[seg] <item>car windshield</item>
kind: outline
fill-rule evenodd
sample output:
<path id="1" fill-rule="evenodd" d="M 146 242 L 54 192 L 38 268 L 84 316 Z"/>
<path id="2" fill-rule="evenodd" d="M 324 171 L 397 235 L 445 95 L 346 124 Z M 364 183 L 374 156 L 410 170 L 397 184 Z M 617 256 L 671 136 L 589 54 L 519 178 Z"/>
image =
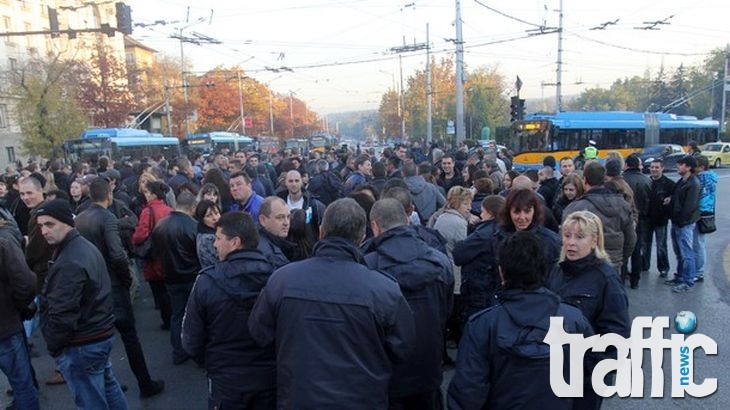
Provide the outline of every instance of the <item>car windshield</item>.
<path id="1" fill-rule="evenodd" d="M 704 148 L 705 151 L 718 152 L 720 152 L 722 148 L 722 144 L 707 144 Z"/>
<path id="2" fill-rule="evenodd" d="M 666 150 L 667 146 L 659 145 L 655 145 L 653 146 L 645 147 L 642 152 L 646 154 L 654 155 L 663 153 Z"/>

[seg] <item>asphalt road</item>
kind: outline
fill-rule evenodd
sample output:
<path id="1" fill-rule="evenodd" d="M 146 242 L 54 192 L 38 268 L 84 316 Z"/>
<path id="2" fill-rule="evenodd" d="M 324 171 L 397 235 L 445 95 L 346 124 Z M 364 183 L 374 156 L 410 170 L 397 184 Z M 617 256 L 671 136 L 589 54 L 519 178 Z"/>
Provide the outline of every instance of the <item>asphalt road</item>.
<path id="1" fill-rule="evenodd" d="M 707 236 L 707 256 L 705 282 L 696 285 L 691 293 L 679 295 L 671 292 L 658 277 L 655 267 L 641 279 L 640 288 L 636 290 L 627 288 L 631 316 L 669 316 L 671 321 L 679 310 L 691 310 L 698 318 L 698 333 L 706 334 L 718 343 L 718 356 L 705 356 L 701 349 L 694 352 L 694 381 L 699 384 L 704 378 L 718 378 L 718 390 L 713 396 L 699 399 L 688 396 L 682 399 L 670 399 L 672 371 L 669 350 L 664 355 L 664 398 L 650 398 L 651 380 L 651 361 L 647 350 L 644 356 L 644 398 L 625 398 L 613 397 L 606 400 L 603 409 L 730 409 L 730 362 L 726 348 L 730 343 L 729 319 L 730 315 L 730 288 L 728 278 L 730 274 L 730 213 L 723 205 L 730 203 L 730 169 L 717 170 L 719 176 L 717 217 L 718 231 Z M 159 316 L 153 308 L 153 303 L 148 286 L 144 283 L 135 302 L 138 329 L 153 378 L 160 378 L 166 381 L 166 390 L 161 395 L 144 400 L 140 399 L 135 379 L 126 361 L 123 347 L 118 337 L 112 353 L 113 369 L 119 381 L 130 387 L 126 394 L 131 409 L 207 409 L 207 384 L 204 371 L 190 361 L 179 366 L 173 366 L 168 332 L 161 330 Z M 74 408 L 67 386 L 50 386 L 42 385 L 40 391 L 41 408 L 65 410 Z M 45 351 L 45 343 L 37 333 L 32 339 L 40 356 L 32 359 L 41 384 L 53 370 L 53 361 Z M 445 371 L 444 386 L 450 380 L 454 370 Z M 8 382 L 0 375 L 0 388 L 5 391 Z M 10 399 L 0 392 L 0 403 L 7 404 Z M 674 332 L 668 328 L 665 332 L 666 339 Z M 670 259 L 672 268 L 676 263 L 672 253 Z"/>

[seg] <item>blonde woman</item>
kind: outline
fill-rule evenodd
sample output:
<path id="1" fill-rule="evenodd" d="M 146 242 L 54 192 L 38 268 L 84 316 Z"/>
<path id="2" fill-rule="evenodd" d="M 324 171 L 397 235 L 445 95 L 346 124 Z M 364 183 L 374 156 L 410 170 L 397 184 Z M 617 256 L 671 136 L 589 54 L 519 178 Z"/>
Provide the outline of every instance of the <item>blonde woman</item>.
<path id="1" fill-rule="evenodd" d="M 590 323 L 595 334 L 615 333 L 626 338 L 630 337 L 630 323 L 628 309 L 628 301 L 616 270 L 611 264 L 609 257 L 604 248 L 604 236 L 602 222 L 598 216 L 588 211 L 578 211 L 567 215 L 561 229 L 562 243 L 560 262 L 549 275 L 546 287 L 560 296 L 562 300 L 579 308 Z M 605 353 L 593 353 L 586 356 L 586 366 L 592 369 L 598 361 L 608 358 L 616 358 L 616 350 L 610 350 Z M 577 399 L 586 404 L 583 408 L 599 408 L 602 398 L 587 387 L 583 399 Z M 589 372 L 586 377 L 591 377 Z"/>

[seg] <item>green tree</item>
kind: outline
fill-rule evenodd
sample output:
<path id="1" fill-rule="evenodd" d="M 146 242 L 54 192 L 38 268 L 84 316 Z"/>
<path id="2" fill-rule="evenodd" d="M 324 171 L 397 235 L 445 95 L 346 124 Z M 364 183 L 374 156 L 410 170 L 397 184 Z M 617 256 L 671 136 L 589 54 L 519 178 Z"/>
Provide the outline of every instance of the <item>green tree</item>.
<path id="1" fill-rule="evenodd" d="M 496 132 L 496 125 L 503 124 L 508 121 L 508 101 L 500 96 L 505 89 L 505 78 L 498 71 L 496 67 L 481 67 L 470 73 L 464 87 L 466 91 L 465 100 L 465 109 L 466 135 L 468 139 L 479 140 L 481 135 L 481 128 L 489 127 L 493 136 Z"/>
<path id="2" fill-rule="evenodd" d="M 77 137 L 86 127 L 87 118 L 75 99 L 75 83 L 78 64 L 72 61 L 63 61 L 58 54 L 44 59 L 30 59 L 23 68 L 10 73 L 11 91 L 18 97 L 14 112 L 21 129 L 21 145 L 25 154 L 48 158 L 62 156 L 61 146 L 64 140 Z"/>
<path id="3" fill-rule="evenodd" d="M 401 125 L 399 101 L 399 96 L 397 92 L 391 89 L 382 96 L 380 106 L 378 112 L 378 134 L 384 139 L 396 136 L 400 136 L 401 129 Z"/>

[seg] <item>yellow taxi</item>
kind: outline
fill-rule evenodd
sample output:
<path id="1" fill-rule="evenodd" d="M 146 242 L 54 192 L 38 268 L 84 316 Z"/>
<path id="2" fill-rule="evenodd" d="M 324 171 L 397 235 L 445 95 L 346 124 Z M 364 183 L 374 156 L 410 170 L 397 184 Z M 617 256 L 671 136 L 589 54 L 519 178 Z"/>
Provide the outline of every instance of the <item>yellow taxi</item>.
<path id="1" fill-rule="evenodd" d="M 702 155 L 708 158 L 708 161 L 711 167 L 718 168 L 725 164 L 730 164 L 730 143 L 726 142 L 716 142 L 705 144 L 701 149 L 701 155 Z"/>

